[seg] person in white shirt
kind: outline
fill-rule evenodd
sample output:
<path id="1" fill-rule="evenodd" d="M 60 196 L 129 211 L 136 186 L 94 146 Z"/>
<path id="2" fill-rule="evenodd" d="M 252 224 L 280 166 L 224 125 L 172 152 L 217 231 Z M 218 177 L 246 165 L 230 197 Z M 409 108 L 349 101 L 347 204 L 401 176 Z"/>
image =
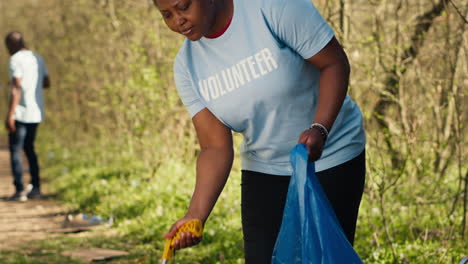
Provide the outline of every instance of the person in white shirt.
<path id="1" fill-rule="evenodd" d="M 9 63 L 9 68 L 11 84 L 11 91 L 9 107 L 5 124 L 9 134 L 9 146 L 11 161 L 11 165 L 16 192 L 9 198 L 10 200 L 25 201 L 29 198 L 39 198 L 41 194 L 40 189 L 40 184 L 39 167 L 36 153 L 34 147 L 34 142 L 38 124 L 44 120 L 44 109 L 43 88 L 48 88 L 50 85 L 50 81 L 44 61 L 40 56 L 27 49 L 21 33 L 17 32 L 10 32 L 5 39 L 5 43 L 11 57 Z M 21 154 L 24 149 L 29 165 L 29 170 L 31 177 L 31 188 L 25 188 L 23 181 L 22 158 Z"/>

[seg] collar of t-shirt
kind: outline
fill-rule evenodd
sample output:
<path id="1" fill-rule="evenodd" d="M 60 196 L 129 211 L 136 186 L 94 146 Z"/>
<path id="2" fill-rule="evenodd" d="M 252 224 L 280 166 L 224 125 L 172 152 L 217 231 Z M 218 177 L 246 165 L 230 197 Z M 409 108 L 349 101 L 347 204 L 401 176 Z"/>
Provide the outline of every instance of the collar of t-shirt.
<path id="1" fill-rule="evenodd" d="M 217 38 L 221 36 L 226 32 L 230 25 L 232 21 L 233 17 L 234 16 L 231 16 L 227 24 L 218 32 L 214 34 L 207 36 L 204 37 L 211 39 Z"/>

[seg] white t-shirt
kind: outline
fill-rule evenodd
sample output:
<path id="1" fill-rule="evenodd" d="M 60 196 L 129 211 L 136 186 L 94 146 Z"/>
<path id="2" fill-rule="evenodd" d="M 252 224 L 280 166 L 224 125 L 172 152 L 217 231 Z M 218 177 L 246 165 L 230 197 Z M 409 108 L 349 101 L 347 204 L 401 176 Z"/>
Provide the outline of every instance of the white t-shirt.
<path id="1" fill-rule="evenodd" d="M 21 78 L 21 95 L 20 102 L 15 109 L 14 118 L 18 121 L 25 123 L 39 123 L 44 120 L 43 80 L 45 76 L 49 76 L 44 61 L 40 56 L 29 50 L 20 50 L 11 57 L 9 63 L 9 70 L 11 79 L 16 78 Z"/>

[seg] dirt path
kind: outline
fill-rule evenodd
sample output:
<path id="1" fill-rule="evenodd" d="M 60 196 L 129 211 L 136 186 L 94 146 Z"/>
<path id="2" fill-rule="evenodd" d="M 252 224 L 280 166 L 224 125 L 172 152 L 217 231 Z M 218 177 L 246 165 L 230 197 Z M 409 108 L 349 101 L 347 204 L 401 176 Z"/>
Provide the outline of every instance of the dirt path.
<path id="1" fill-rule="evenodd" d="M 38 200 L 30 200 L 26 202 L 17 202 L 5 201 L 3 198 L 13 194 L 14 190 L 9 161 L 9 152 L 7 148 L 5 137 L 0 137 L 0 196 L 2 199 L 0 199 L 0 250 L 15 250 L 19 246 L 24 246 L 29 241 L 36 240 L 40 240 L 57 236 L 49 231 L 59 228 L 63 220 L 66 209 L 56 203 L 53 199 L 49 198 Z M 25 174 L 25 183 L 29 183 L 29 175 Z M 47 194 L 47 186 L 43 186 L 43 193 Z"/>

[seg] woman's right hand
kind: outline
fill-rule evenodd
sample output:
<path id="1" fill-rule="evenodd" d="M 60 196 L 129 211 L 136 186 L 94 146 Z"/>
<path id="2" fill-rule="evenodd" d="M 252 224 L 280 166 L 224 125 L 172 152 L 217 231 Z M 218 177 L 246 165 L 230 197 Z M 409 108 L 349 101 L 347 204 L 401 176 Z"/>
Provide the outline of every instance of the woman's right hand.
<path id="1" fill-rule="evenodd" d="M 168 233 L 164 235 L 165 238 L 172 239 L 180 228 L 190 220 L 199 219 L 203 226 L 218 198 L 228 178 L 234 156 L 232 136 L 231 130 L 214 116 L 207 108 L 204 108 L 193 117 L 193 122 L 199 141 L 201 150 L 198 156 L 197 164 L 195 190 L 194 191 L 186 215 L 181 219 L 175 222 Z M 203 239 L 185 231 L 177 240 L 172 243 L 173 249 L 180 249 L 196 245 Z"/>
<path id="2" fill-rule="evenodd" d="M 196 245 L 201 242 L 203 236 L 199 237 L 198 237 L 193 234 L 189 232 L 184 232 L 180 234 L 180 238 L 174 241 L 173 240 L 172 247 L 176 250 Z M 196 218 L 185 216 L 185 217 L 180 219 L 174 223 L 170 229 L 170 231 L 163 236 L 167 239 L 171 239 L 174 237 L 181 226 L 190 221 L 196 219 Z"/>

